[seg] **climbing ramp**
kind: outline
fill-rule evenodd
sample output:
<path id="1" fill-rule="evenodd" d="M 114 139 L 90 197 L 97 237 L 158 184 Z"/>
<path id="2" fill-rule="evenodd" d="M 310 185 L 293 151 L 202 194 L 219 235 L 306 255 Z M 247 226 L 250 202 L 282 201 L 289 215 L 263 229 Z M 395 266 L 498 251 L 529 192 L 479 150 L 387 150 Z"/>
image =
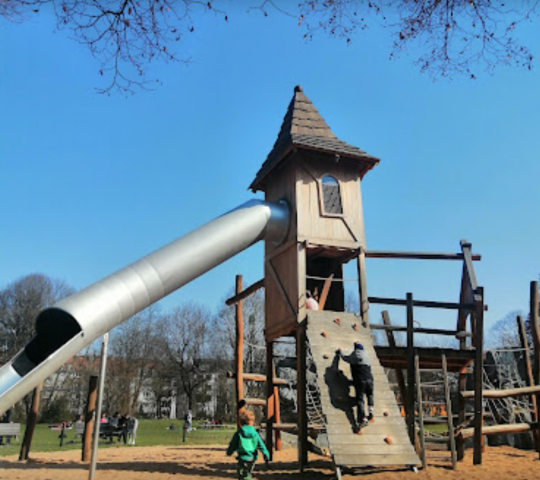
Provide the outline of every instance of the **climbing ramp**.
<path id="1" fill-rule="evenodd" d="M 379 362 L 374 349 L 372 336 L 369 328 L 363 326 L 360 318 L 354 315 L 341 312 L 319 311 L 309 311 L 307 321 L 307 335 L 311 352 L 317 371 L 317 382 L 320 392 L 322 409 L 325 418 L 329 447 L 336 467 L 394 466 L 398 465 L 415 466 L 421 463 L 410 441 L 403 418 L 385 373 Z M 375 404 L 374 421 L 362 430 L 362 434 L 354 434 L 353 428 L 356 411 L 354 404 L 354 388 L 352 384 L 349 364 L 341 360 L 337 363 L 335 352 L 340 346 L 346 355 L 352 351 L 354 341 L 360 341 L 371 360 L 374 379 L 374 390 Z"/>

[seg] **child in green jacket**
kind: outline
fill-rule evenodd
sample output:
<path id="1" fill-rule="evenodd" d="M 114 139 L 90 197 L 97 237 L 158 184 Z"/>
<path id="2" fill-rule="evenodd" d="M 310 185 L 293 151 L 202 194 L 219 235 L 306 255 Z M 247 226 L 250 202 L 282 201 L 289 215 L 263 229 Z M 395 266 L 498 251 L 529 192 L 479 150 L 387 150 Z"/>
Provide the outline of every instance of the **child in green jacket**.
<path id="1" fill-rule="evenodd" d="M 248 410 L 243 409 L 240 414 L 240 419 L 241 427 L 233 436 L 227 450 L 227 455 L 230 456 L 236 451 L 238 452 L 237 462 L 238 460 L 237 470 L 239 480 L 252 480 L 251 475 L 255 465 L 258 455 L 258 449 L 263 455 L 266 462 L 269 458 L 269 453 L 254 427 L 254 413 Z"/>

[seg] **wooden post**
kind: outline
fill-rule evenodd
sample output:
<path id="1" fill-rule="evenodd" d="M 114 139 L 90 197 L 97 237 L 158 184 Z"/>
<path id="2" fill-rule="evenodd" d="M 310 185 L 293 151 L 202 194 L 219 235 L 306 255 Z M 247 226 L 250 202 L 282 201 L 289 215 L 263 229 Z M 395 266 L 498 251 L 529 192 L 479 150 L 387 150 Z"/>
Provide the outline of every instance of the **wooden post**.
<path id="1" fill-rule="evenodd" d="M 44 383 L 40 382 L 33 392 L 31 407 L 29 414 L 28 413 L 27 423 L 19 457 L 19 461 L 28 460 L 29 453 L 34 433 L 38 418 L 40 402 L 41 391 Z"/>
<path id="2" fill-rule="evenodd" d="M 539 286 L 537 280 L 530 283 L 530 322 L 534 348 L 534 355 L 533 378 L 537 385 L 540 385 L 540 335 L 539 312 Z M 540 395 L 536 395 L 536 399 L 537 407 L 540 407 Z M 540 436 L 540 428 L 538 431 Z"/>
<path id="3" fill-rule="evenodd" d="M 453 414 L 451 406 L 450 389 L 448 379 L 448 372 L 446 355 L 444 353 L 441 358 L 442 364 L 443 376 L 445 399 L 447 414 L 448 433 L 449 439 L 449 443 L 451 454 L 452 467 L 455 471 L 457 465 L 456 454 L 455 435 L 453 423 Z"/>
<path id="4" fill-rule="evenodd" d="M 459 384 L 458 407 L 459 408 L 458 415 L 458 424 L 461 429 L 466 420 L 466 413 L 465 408 L 466 404 L 466 400 L 461 396 L 461 392 L 466 391 L 467 377 L 467 368 L 469 367 L 465 367 L 459 371 Z M 456 448 L 457 460 L 459 461 L 463 460 L 464 456 L 464 439 L 462 435 L 458 435 L 456 444 Z"/>
<path id="5" fill-rule="evenodd" d="M 476 290 L 479 298 L 475 300 L 474 318 L 475 332 L 474 330 L 475 348 L 474 377 L 475 387 L 474 410 L 475 408 L 474 425 L 475 434 L 474 437 L 474 447 L 473 462 L 476 466 L 482 463 L 483 437 L 482 431 L 483 427 L 483 354 L 484 304 L 484 298 L 483 287 L 478 286 Z"/>
<path id="6" fill-rule="evenodd" d="M 367 285 L 365 263 L 365 249 L 362 247 L 360 253 L 357 259 L 357 267 L 359 287 L 360 312 L 363 322 L 367 325 L 369 325 L 369 306 L 367 289 Z"/>
<path id="7" fill-rule="evenodd" d="M 306 397 L 307 381 L 306 368 L 307 364 L 306 353 L 306 328 L 305 324 L 299 324 L 296 333 L 297 367 L 297 396 L 298 418 L 298 458 L 300 465 L 300 469 L 302 472 L 307 465 L 308 450 L 307 429 L 307 412 Z"/>
<path id="8" fill-rule="evenodd" d="M 415 355 L 414 359 L 415 365 L 415 371 L 417 394 L 418 409 L 418 413 L 420 432 L 420 452 L 422 464 L 422 468 L 425 469 L 427 465 L 426 458 L 425 436 L 424 427 L 423 415 L 422 394 L 421 378 L 419 356 Z"/>
<path id="9" fill-rule="evenodd" d="M 393 370 L 395 371 L 396 378 L 400 395 L 406 414 L 408 409 L 407 400 L 407 392 L 404 378 L 402 369 L 397 368 Z M 389 330 L 386 330 L 386 333 L 388 344 L 391 348 L 396 348 L 396 343 L 393 331 Z M 388 311 L 384 310 L 386 311 L 382 311 L 382 319 L 385 326 L 391 326 L 391 322 Z"/>
<path id="10" fill-rule="evenodd" d="M 528 343 L 525 325 L 521 315 L 518 315 L 516 319 L 517 323 L 521 347 L 524 352 L 524 360 L 527 377 L 527 385 L 531 387 L 535 385 L 530 357 L 530 351 Z M 537 395 L 531 395 L 530 398 L 532 408 L 531 413 L 531 420 L 533 423 L 538 422 L 538 406 Z M 540 453 L 540 431 L 536 428 L 533 433 L 536 451 Z"/>
<path id="11" fill-rule="evenodd" d="M 102 338 L 101 357 L 101 362 L 99 378 L 99 384 L 97 398 L 96 418 L 100 419 L 101 416 L 102 404 L 105 383 L 107 359 L 108 345 L 108 333 L 105 333 Z M 100 421 L 94 422 L 94 427 L 90 465 L 89 472 L 89 480 L 94 480 L 96 468 L 100 429 Z"/>
<path id="12" fill-rule="evenodd" d="M 539 297 L 538 282 L 533 280 L 530 285 L 530 320 L 531 330 L 534 347 L 534 358 L 533 373 L 536 384 L 540 386 L 540 336 L 539 313 Z"/>
<path id="13" fill-rule="evenodd" d="M 82 451 L 82 461 L 86 462 L 90 461 L 91 455 L 91 447 L 92 435 L 94 420 L 100 422 L 101 419 L 95 419 L 95 414 L 98 380 L 98 376 L 90 376 L 89 383 L 87 401 L 84 422 L 85 420 L 85 427 L 83 436 Z"/>
<path id="14" fill-rule="evenodd" d="M 279 426 L 281 423 L 280 410 L 279 389 L 275 383 L 276 373 L 274 367 L 273 372 L 272 381 L 274 393 L 273 392 L 274 398 L 274 413 L 275 423 Z M 275 429 L 275 447 L 276 451 L 282 451 L 281 433 L 280 429 Z"/>
<path id="15" fill-rule="evenodd" d="M 415 423 L 414 412 L 415 390 L 415 360 L 414 337 L 413 294 L 408 292 L 406 296 L 407 306 L 407 401 L 407 423 L 409 436 L 412 443 L 415 444 Z"/>
<path id="16" fill-rule="evenodd" d="M 266 445 L 271 461 L 273 458 L 273 427 L 275 419 L 275 404 L 273 378 L 273 342 L 266 342 L 266 376 L 267 380 L 266 385 Z"/>
<path id="17" fill-rule="evenodd" d="M 238 414 L 238 407 L 239 403 L 244 397 L 243 363 L 243 345 L 244 341 L 243 320 L 243 312 L 242 301 L 238 301 L 235 306 L 236 332 L 236 347 L 235 352 L 236 374 L 236 389 L 237 411 L 237 426 L 240 427 L 240 420 Z M 236 275 L 236 281 L 235 294 L 237 295 L 242 291 L 243 285 L 243 279 L 242 275 Z"/>

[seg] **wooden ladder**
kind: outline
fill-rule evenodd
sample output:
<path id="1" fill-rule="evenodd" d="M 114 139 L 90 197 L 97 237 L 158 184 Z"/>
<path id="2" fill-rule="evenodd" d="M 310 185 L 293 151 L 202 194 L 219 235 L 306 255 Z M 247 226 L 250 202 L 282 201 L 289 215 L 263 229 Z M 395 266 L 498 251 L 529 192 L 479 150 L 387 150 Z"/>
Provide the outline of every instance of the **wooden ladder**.
<path id="1" fill-rule="evenodd" d="M 426 443 L 443 443 L 449 445 L 452 468 L 455 470 L 457 466 L 456 446 L 455 441 L 452 411 L 450 397 L 450 392 L 448 380 L 448 373 L 446 355 L 442 355 L 442 365 L 444 398 L 444 402 L 436 402 L 427 400 L 423 400 L 423 390 L 427 388 L 431 388 L 435 386 L 422 384 L 421 373 L 427 370 L 421 370 L 419 366 L 420 362 L 418 354 L 415 357 L 415 376 L 417 392 L 417 404 L 416 408 L 417 412 L 416 418 L 419 426 L 420 433 L 419 438 L 421 451 L 420 455 L 423 469 L 425 469 L 427 464 L 427 458 L 441 458 L 448 459 L 448 456 L 434 456 L 426 457 Z M 427 442 L 424 425 L 428 421 L 431 423 L 446 423 L 448 430 L 448 438 L 440 440 Z M 425 421 L 423 411 L 423 407 L 428 404 L 433 405 L 444 405 L 446 409 L 446 416 L 431 418 Z"/>

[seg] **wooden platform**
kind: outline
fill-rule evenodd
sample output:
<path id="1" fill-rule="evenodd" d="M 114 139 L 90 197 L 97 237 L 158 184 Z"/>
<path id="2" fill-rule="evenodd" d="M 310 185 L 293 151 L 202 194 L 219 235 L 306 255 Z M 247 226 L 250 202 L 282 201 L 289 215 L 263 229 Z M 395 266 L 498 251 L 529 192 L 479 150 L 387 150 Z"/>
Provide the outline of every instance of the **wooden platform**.
<path id="1" fill-rule="evenodd" d="M 399 409 L 383 368 L 378 361 L 373 345 L 371 332 L 362 326 L 361 321 L 357 316 L 340 312 L 318 311 L 308 311 L 307 336 L 317 371 L 317 380 L 321 395 L 321 402 L 326 419 L 329 448 L 336 465 L 352 467 L 401 465 L 414 466 L 419 465 L 420 461 L 408 437 L 404 418 L 401 417 Z M 352 432 L 356 410 L 354 406 L 354 389 L 351 384 L 350 367 L 344 361 L 336 362 L 335 351 L 341 346 L 346 354 L 352 352 L 354 341 L 360 341 L 371 360 L 375 383 L 375 421 L 362 430 L 361 436 Z M 342 325 L 334 322 L 337 317 Z M 386 442 L 389 437 L 391 444 Z"/>

